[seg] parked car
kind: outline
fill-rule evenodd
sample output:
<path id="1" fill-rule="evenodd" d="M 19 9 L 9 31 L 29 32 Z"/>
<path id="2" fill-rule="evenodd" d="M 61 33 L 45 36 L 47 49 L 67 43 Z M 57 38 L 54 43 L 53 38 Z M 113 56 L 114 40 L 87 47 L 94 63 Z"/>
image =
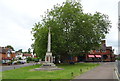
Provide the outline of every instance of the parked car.
<path id="1" fill-rule="evenodd" d="M 22 64 L 23 64 L 27 62 L 27 60 L 17 60 Z"/>
<path id="2" fill-rule="evenodd" d="M 17 64 L 17 61 L 13 61 L 12 64 Z"/>

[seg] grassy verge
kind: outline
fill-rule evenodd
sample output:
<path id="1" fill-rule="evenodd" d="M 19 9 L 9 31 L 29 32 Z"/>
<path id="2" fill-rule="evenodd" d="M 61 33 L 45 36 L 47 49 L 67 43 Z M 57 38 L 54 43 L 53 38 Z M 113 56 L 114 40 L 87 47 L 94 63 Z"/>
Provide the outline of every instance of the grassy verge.
<path id="1" fill-rule="evenodd" d="M 99 65 L 100 64 L 85 63 L 81 63 L 73 65 L 67 64 L 63 64 L 57 65 L 58 67 L 63 68 L 64 68 L 64 70 L 50 71 L 31 71 L 32 69 L 40 67 L 40 65 L 37 65 L 25 67 L 20 68 L 6 71 L 2 72 L 3 75 L 2 76 L 3 79 L 73 79 L 74 77 L 79 75 Z M 74 72 L 73 73 L 73 74 L 70 73 Z"/>
<path id="2" fill-rule="evenodd" d="M 2 77 L 2 72 L 0 72 L 0 81 L 1 81 Z"/>
<path id="3" fill-rule="evenodd" d="M 0 72 L 0 81 L 1 81 L 2 77 L 2 72 Z M 2 67 L 0 62 L 0 70 L 2 70 Z"/>

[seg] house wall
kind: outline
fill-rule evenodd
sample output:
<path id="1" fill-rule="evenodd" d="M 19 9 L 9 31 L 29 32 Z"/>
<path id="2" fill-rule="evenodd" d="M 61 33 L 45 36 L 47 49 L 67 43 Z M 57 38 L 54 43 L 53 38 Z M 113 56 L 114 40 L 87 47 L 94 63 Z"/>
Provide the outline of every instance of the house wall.
<path id="1" fill-rule="evenodd" d="M 97 50 L 92 50 L 90 54 L 86 54 L 86 61 L 114 61 L 114 58 L 113 53 L 111 49 L 110 50 L 108 49 L 104 51 L 103 50 L 99 50 L 95 51 Z M 102 58 L 98 59 L 94 57 L 92 58 L 88 57 L 88 55 L 101 55 L 101 57 Z M 106 57 L 108 58 L 105 58 Z"/>
<path id="2" fill-rule="evenodd" d="M 2 54 L 2 58 L 7 58 L 8 56 L 8 54 Z M 15 53 L 12 54 L 11 53 L 9 58 L 14 58 L 15 57 Z"/>
<path id="3" fill-rule="evenodd" d="M 99 51 L 100 52 L 96 52 L 96 50 L 93 50 L 91 54 L 111 54 L 113 53 L 109 50 L 105 50 L 105 52 Z"/>
<path id="4" fill-rule="evenodd" d="M 0 52 L 0 62 L 2 59 L 2 54 Z"/>

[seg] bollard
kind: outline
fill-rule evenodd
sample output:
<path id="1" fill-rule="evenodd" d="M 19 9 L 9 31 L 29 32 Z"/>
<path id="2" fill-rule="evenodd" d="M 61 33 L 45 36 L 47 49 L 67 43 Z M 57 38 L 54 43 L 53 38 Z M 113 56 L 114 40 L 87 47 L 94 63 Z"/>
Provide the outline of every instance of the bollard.
<path id="1" fill-rule="evenodd" d="M 73 77 L 73 72 L 71 72 L 71 76 Z"/>
<path id="2" fill-rule="evenodd" d="M 15 70 L 15 67 L 14 68 Z"/>
<path id="3" fill-rule="evenodd" d="M 82 69 L 80 69 L 80 72 L 82 72 Z"/>
<path id="4" fill-rule="evenodd" d="M 114 72 L 116 70 L 114 67 Z"/>

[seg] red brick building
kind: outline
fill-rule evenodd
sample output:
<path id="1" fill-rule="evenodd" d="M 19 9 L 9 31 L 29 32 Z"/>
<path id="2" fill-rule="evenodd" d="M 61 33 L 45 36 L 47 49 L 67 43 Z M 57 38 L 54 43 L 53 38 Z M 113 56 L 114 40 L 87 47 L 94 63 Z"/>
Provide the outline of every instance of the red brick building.
<path id="1" fill-rule="evenodd" d="M 15 52 L 12 51 L 12 49 L 3 47 L 0 47 L 0 54 L 1 58 L 0 59 L 2 62 L 2 63 L 6 63 L 11 61 L 11 60 L 15 58 L 16 54 L 15 56 Z"/>
<path id="2" fill-rule="evenodd" d="M 106 44 L 105 40 L 103 40 L 101 46 L 101 48 L 95 50 L 91 50 L 89 54 L 86 54 L 86 58 L 85 56 L 86 60 L 87 61 L 109 61 L 107 62 L 114 61 L 115 60 L 114 51 L 112 48 L 112 46 L 106 46 Z"/>
<path id="3" fill-rule="evenodd" d="M 28 54 L 27 53 L 23 54 L 23 57 L 27 57 L 25 58 L 31 57 L 32 59 L 33 55 L 32 54 Z"/>
<path id="4" fill-rule="evenodd" d="M 101 61 L 108 62 L 115 61 L 114 49 L 113 51 L 112 46 L 106 46 L 106 41 L 104 40 L 102 40 L 101 45 L 102 46 L 98 48 L 90 51 L 89 53 L 84 53 L 79 55 L 75 57 L 72 57 L 72 59 L 67 61 L 70 62 L 71 61 L 76 62 L 82 62 L 80 61 L 88 62 L 103 62 Z"/>
<path id="5" fill-rule="evenodd" d="M 79 56 L 73 56 L 75 57 L 70 56 L 62 57 L 62 62 L 66 63 L 67 61 L 67 63 L 74 62 L 110 62 L 115 61 L 114 49 L 113 51 L 112 46 L 106 46 L 106 42 L 107 41 L 103 40 L 101 42 L 101 47 L 95 48 L 97 49 L 92 50 L 88 53 L 84 53 L 77 55 Z"/>

